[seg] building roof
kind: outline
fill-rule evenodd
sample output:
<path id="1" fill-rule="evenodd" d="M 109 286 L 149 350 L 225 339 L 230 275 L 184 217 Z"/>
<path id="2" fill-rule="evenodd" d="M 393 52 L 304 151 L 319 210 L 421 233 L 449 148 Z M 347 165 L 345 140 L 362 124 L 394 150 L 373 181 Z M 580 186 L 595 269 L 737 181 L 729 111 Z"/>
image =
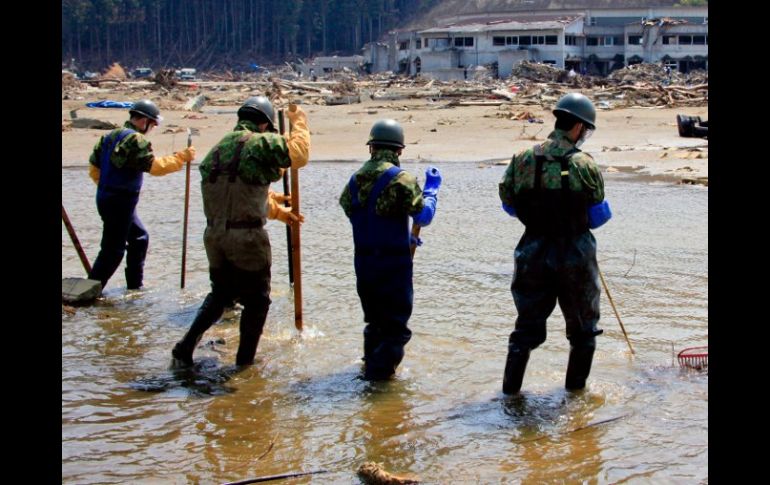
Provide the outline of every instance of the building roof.
<path id="1" fill-rule="evenodd" d="M 438 27 L 431 28 L 419 31 L 420 34 L 447 33 L 451 33 L 462 32 L 466 33 L 477 32 L 486 32 L 520 30 L 544 30 L 561 29 L 583 17 L 577 15 L 569 16 L 564 16 L 544 15 L 542 16 L 532 16 L 516 18 L 511 16 L 506 17 L 488 18 L 481 22 L 477 19 L 457 22 Z"/>

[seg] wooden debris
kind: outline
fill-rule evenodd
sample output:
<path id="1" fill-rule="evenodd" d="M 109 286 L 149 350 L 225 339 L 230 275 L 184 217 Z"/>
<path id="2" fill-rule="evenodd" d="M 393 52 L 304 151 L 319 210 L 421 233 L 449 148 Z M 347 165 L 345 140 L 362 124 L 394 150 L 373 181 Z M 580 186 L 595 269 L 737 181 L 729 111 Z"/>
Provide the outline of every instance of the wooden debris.
<path id="1" fill-rule="evenodd" d="M 360 466 L 357 472 L 358 476 L 368 485 L 391 485 L 414 484 L 420 483 L 418 479 L 411 478 L 394 475 L 384 470 L 381 464 L 373 462 L 366 462 Z"/>

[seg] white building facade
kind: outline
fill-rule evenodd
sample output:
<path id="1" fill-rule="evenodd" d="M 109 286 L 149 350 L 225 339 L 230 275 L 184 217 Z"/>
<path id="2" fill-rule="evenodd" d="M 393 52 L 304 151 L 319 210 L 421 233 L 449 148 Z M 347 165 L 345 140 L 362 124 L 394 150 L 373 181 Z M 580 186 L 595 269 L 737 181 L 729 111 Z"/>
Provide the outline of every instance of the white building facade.
<path id="1" fill-rule="evenodd" d="M 594 75 L 605 75 L 614 70 L 638 62 L 661 63 L 684 72 L 697 68 L 708 69 L 708 7 L 657 7 L 651 8 L 579 9 L 489 14 L 460 17 L 441 23 L 442 26 L 416 31 L 391 32 L 388 43 L 368 44 L 364 49 L 365 66 L 369 72 L 392 71 L 444 80 L 468 78 L 468 70 L 484 65 L 499 77 L 508 77 L 515 65 L 524 60 L 539 62 Z"/>

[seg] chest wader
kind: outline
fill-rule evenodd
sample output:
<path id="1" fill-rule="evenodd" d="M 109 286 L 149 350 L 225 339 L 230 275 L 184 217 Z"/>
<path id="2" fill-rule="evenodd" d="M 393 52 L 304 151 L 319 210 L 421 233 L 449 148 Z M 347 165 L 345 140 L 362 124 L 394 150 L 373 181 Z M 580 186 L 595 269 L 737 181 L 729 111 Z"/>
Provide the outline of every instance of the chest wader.
<path id="1" fill-rule="evenodd" d="M 533 188 L 524 190 L 516 197 L 515 208 L 526 229 L 515 250 L 515 269 L 511 290 L 518 313 L 515 329 L 510 336 L 503 385 L 504 394 L 514 394 L 520 390 L 531 350 L 543 343 L 546 338 L 546 322 L 558 301 L 566 322 L 567 336 L 571 347 L 566 382 L 567 389 L 584 388 L 590 370 L 595 344 L 595 335 L 602 333 L 595 328 L 599 318 L 599 291 L 595 240 L 588 227 L 588 197 L 585 193 L 569 190 L 569 157 L 578 150 L 573 150 L 560 157 L 549 158 L 561 164 L 561 189 L 543 189 L 542 184 L 543 164 L 549 159 L 537 145 L 534 152 L 536 165 Z"/>
<path id="2" fill-rule="evenodd" d="M 360 203 L 355 175 L 350 179 L 349 186 L 352 204 L 351 220 L 353 231 L 355 250 L 354 264 L 357 278 L 357 289 L 367 325 L 364 330 L 364 357 L 365 365 L 364 378 L 370 380 L 383 380 L 391 377 L 404 357 L 404 347 L 412 337 L 407 325 L 413 307 L 412 264 L 410 253 L 410 238 L 407 214 L 387 218 L 379 215 L 375 211 L 377 199 L 388 184 L 402 170 L 394 165 L 377 179 L 364 205 Z"/>
<path id="3" fill-rule="evenodd" d="M 100 174 L 96 197 L 97 209 L 103 221 L 103 231 L 100 250 L 88 278 L 102 281 L 103 288 L 119 266 L 125 253 L 126 257 L 125 277 L 128 289 L 136 289 L 142 286 L 143 278 L 143 269 L 150 237 L 135 212 L 143 180 L 143 171 L 117 166 L 111 162 L 111 155 L 115 147 L 128 136 L 136 132 L 129 129 L 122 129 L 115 137 L 104 137 L 100 150 Z"/>
<path id="4" fill-rule="evenodd" d="M 204 240 L 208 259 L 212 291 L 207 295 L 186 335 L 174 347 L 171 354 L 182 365 L 191 367 L 193 352 L 203 335 L 222 315 L 225 307 L 232 305 L 236 298 L 243 306 L 240 321 L 240 336 L 235 365 L 249 365 L 253 363 L 270 304 L 270 244 L 264 227 L 268 186 L 244 183 L 238 176 L 243 146 L 253 133 L 249 132 L 240 137 L 233 156 L 223 167 L 219 158 L 219 147 L 215 148 L 211 173 L 202 183 L 202 188 L 207 225 L 204 236 Z"/>

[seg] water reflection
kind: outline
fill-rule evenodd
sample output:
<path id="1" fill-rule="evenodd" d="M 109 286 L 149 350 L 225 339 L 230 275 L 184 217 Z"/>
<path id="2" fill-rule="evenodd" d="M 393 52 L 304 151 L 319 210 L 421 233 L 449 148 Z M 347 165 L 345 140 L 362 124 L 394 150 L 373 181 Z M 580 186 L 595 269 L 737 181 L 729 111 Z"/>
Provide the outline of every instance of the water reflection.
<path id="1" fill-rule="evenodd" d="M 226 342 L 196 350 L 200 371 L 189 380 L 168 370 L 171 347 L 187 329 L 210 286 L 201 235 L 205 226 L 197 181 L 192 182 L 186 288 L 179 289 L 182 191 L 179 179 L 159 178 L 147 183 L 140 212 L 152 236 L 144 291 L 126 292 L 122 272 L 115 275 L 102 301 L 62 315 L 62 476 L 65 483 L 218 483 L 271 474 L 327 468 L 330 474 L 300 479 L 299 483 L 357 483 L 354 472 L 364 461 L 379 461 L 392 473 L 418 476 L 429 483 L 618 482 L 630 480 L 699 482 L 708 479 L 708 373 L 684 373 L 672 365 L 672 349 L 708 343 L 708 300 L 707 189 L 646 184 L 610 173 L 604 182 L 616 216 L 597 232 L 599 262 L 637 354 L 632 359 L 611 308 L 602 294 L 601 336 L 586 394 L 571 396 L 562 389 L 568 349 L 559 309 L 551 318 L 550 337 L 530 362 L 521 402 L 507 402 L 500 393 L 507 341 L 516 314 L 509 291 L 514 249 L 523 227 L 500 211 L 496 188 L 504 166 L 479 170 L 475 164 L 441 164 L 445 180 L 436 218 L 426 229 L 415 262 L 415 310 L 410 325 L 414 333 L 395 380 L 378 386 L 360 380 L 363 324 L 356 294 L 350 226 L 335 200 L 355 164 L 325 163 L 307 166 L 303 181 L 303 283 L 306 329 L 299 337 L 293 329 L 292 293 L 288 286 L 284 227 L 268 224 L 274 255 L 272 304 L 254 368 L 229 374 L 238 342 L 238 310 L 226 315 L 203 339 Z M 88 256 L 94 259 L 101 229 L 85 167 L 62 170 L 63 201 Z M 82 265 L 62 227 L 62 276 L 82 275 Z M 403 167 L 418 176 L 425 171 L 422 164 L 407 162 Z M 579 427 L 630 413 L 630 417 L 595 426 Z"/>

